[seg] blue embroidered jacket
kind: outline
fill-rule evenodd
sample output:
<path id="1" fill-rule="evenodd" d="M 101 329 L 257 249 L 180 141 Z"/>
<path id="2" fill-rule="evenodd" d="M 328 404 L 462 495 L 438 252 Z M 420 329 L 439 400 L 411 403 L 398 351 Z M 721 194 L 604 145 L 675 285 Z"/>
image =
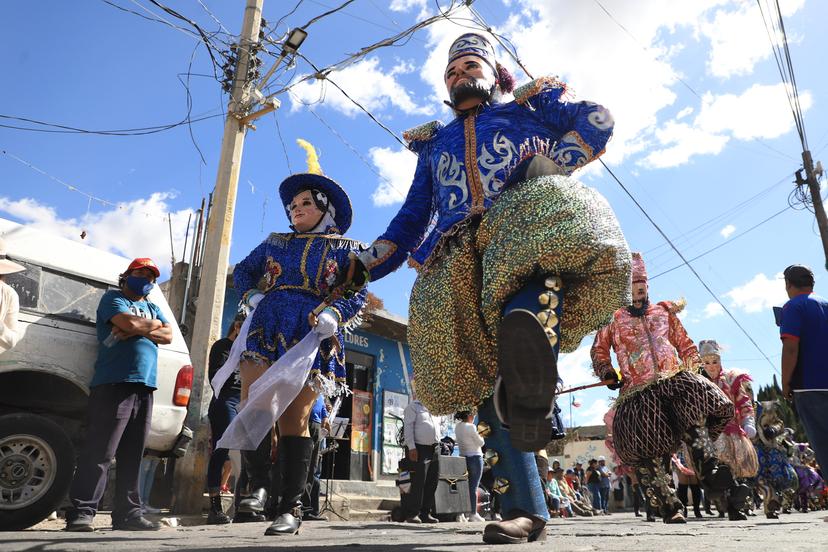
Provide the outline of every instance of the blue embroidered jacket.
<path id="1" fill-rule="evenodd" d="M 473 112 L 462 114 L 445 126 L 437 120 L 403 134 L 410 148 L 418 154 L 418 162 L 413 181 L 404 203 L 384 233 L 359 256 L 374 281 L 395 270 L 411 255 L 410 263 L 417 268 L 425 263 L 442 237 L 470 216 L 486 211 L 502 191 L 509 173 L 521 160 L 539 153 L 551 158 L 568 173 L 588 163 L 603 153 L 605 145 L 611 136 L 614 122 L 608 111 L 594 102 L 564 102 L 565 85 L 552 78 L 541 78 L 515 90 L 515 101 L 485 105 Z M 424 235 L 435 211 L 437 215 L 435 227 L 424 240 Z"/>
<path id="2" fill-rule="evenodd" d="M 358 248 L 359 242 L 330 234 L 273 233 L 244 259 L 235 266 L 233 274 L 235 287 L 242 293 L 256 288 L 266 294 L 253 313 L 246 346 L 246 355 L 272 363 L 311 331 L 307 315 L 326 299 L 335 282 L 339 270 L 348 267 L 348 253 Z M 340 358 L 332 354 L 332 340 L 324 340 L 312 369 L 343 383 L 345 377 L 344 346 L 341 329 L 334 335 L 340 343 Z M 360 310 L 367 292 L 363 290 L 351 297 L 334 301 L 329 307 L 339 316 L 340 328 L 358 323 Z"/>

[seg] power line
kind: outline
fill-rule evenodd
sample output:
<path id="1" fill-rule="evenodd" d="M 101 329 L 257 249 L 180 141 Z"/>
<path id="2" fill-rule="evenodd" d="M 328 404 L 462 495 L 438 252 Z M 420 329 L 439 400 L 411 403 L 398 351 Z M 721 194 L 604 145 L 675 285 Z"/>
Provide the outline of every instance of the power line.
<path id="1" fill-rule="evenodd" d="M 331 83 L 338 90 L 350 101 L 358 108 L 362 111 L 372 120 L 396 140 L 402 146 L 407 149 L 407 145 L 389 128 L 384 124 L 359 102 L 352 97 L 342 88 L 335 82 L 331 80 L 329 75 L 325 75 L 324 80 Z M 300 57 L 310 65 L 319 74 L 319 69 L 305 56 L 297 52 Z"/>
<path id="2" fill-rule="evenodd" d="M 66 182 L 10 152 L 6 150 L 2 150 L 2 154 L 7 156 L 21 164 L 63 186 L 68 190 L 79 194 L 91 201 L 95 201 L 103 205 L 113 207 L 124 211 L 125 207 L 123 203 L 116 203 L 94 195 Z M 154 212 L 145 211 L 144 215 L 155 217 L 165 221 L 168 219 L 164 216 L 160 216 Z"/>
<path id="3" fill-rule="evenodd" d="M 313 18 L 306 23 L 300 28 L 307 29 L 311 25 L 318 21 L 343 9 L 353 2 L 355 0 L 346 0 L 344 3 L 325 12 Z"/>
<path id="4" fill-rule="evenodd" d="M 1 124 L 0 127 L 36 132 L 54 133 L 75 134 L 88 134 L 114 136 L 136 136 L 152 134 L 172 129 L 176 127 L 195 122 L 198 122 L 222 116 L 221 114 L 206 115 L 197 117 L 193 119 L 188 117 L 178 122 L 164 125 L 124 129 L 106 130 L 93 130 L 54 123 L 29 118 L 0 114 L 0 119 L 16 120 L 17 121 L 30 123 L 50 128 L 39 128 L 25 127 Z"/>
<path id="5" fill-rule="evenodd" d="M 416 31 L 426 27 L 437 21 L 444 19 L 451 19 L 450 14 L 466 4 L 462 4 L 458 6 L 453 6 L 446 12 L 442 12 L 438 15 L 427 18 L 417 23 L 393 36 L 362 48 L 357 52 L 352 54 L 340 61 L 320 69 L 315 73 L 306 75 L 294 81 L 280 89 L 272 93 L 274 95 L 281 94 L 310 79 L 321 79 L 333 71 L 340 70 L 345 67 L 352 64 L 376 50 L 384 47 L 393 46 L 398 46 L 398 42 L 404 39 L 403 45 L 409 41 Z"/>
<path id="6" fill-rule="evenodd" d="M 198 2 L 208 15 L 218 24 L 220 29 L 229 35 L 234 36 L 234 34 L 230 32 L 214 14 L 202 0 L 197 0 Z"/>
<path id="7" fill-rule="evenodd" d="M 375 174 L 379 178 L 384 181 L 404 198 L 407 194 L 395 185 L 395 183 L 377 171 L 371 163 L 351 144 L 334 128 L 325 121 L 310 105 L 302 101 L 291 94 L 291 96 L 304 105 L 313 116 L 322 124 L 363 162 L 369 170 Z"/>
<path id="8" fill-rule="evenodd" d="M 784 208 L 780 210 L 740 233 L 733 236 L 727 240 L 691 258 L 688 262 L 691 262 L 699 259 L 719 249 L 759 227 L 780 215 L 794 208 L 791 204 Z M 684 266 L 684 264 L 680 264 L 656 274 L 648 279 L 652 279 L 651 280 L 671 272 Z"/>

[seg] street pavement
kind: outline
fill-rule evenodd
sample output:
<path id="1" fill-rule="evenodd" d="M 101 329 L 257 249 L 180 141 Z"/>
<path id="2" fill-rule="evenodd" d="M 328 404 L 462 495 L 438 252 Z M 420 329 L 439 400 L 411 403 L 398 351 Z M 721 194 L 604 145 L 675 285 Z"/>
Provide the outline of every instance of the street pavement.
<path id="1" fill-rule="evenodd" d="M 648 523 L 627 513 L 591 518 L 552 520 L 547 527 L 548 536 L 546 542 L 506 546 L 483 545 L 481 538 L 483 523 L 444 523 L 433 525 L 416 525 L 385 522 L 307 522 L 298 536 L 263 537 L 267 523 L 253 523 L 218 526 L 201 525 L 168 527 L 156 532 L 136 532 L 114 531 L 109 528 L 107 516 L 99 515 L 95 525 L 101 528 L 93 533 L 68 533 L 62 530 L 63 520 L 45 522 L 27 531 L 0 533 L 0 548 L 3 552 L 100 551 L 149 551 L 188 550 L 192 551 L 225 550 L 236 552 L 281 549 L 308 552 L 357 549 L 361 552 L 393 552 L 426 551 L 467 552 L 482 550 L 548 550 L 557 552 L 572 551 L 703 551 L 708 550 L 749 552 L 828 551 L 828 522 L 823 521 L 828 512 L 794 513 L 770 521 L 759 515 L 743 522 L 729 522 L 715 518 L 692 519 L 685 525 L 666 525 L 662 523 Z M 183 523 L 198 521 L 184 518 Z"/>

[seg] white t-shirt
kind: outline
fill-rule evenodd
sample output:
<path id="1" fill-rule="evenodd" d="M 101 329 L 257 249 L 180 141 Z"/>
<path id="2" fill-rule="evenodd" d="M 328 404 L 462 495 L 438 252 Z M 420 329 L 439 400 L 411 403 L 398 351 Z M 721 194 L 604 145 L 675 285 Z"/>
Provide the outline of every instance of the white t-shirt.
<path id="1" fill-rule="evenodd" d="M 459 448 L 459 452 L 461 456 L 482 456 L 482 447 L 484 440 L 478 433 L 475 425 L 467 422 L 460 422 L 455 427 L 455 432 L 457 444 Z"/>
<path id="2" fill-rule="evenodd" d="M 0 353 L 12 348 L 16 345 L 21 335 L 18 326 L 19 299 L 15 290 L 11 286 L 0 280 Z"/>

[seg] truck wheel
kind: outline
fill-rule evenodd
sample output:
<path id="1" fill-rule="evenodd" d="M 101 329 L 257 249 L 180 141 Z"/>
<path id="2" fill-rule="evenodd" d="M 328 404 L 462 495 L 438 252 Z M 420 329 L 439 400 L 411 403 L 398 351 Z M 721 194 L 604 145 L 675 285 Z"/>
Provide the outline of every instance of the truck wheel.
<path id="1" fill-rule="evenodd" d="M 74 471 L 74 447 L 63 429 L 54 422 L 41 416 L 25 413 L 15 413 L 0 416 L 0 531 L 12 531 L 25 529 L 42 521 L 58 507 L 68 490 Z"/>

